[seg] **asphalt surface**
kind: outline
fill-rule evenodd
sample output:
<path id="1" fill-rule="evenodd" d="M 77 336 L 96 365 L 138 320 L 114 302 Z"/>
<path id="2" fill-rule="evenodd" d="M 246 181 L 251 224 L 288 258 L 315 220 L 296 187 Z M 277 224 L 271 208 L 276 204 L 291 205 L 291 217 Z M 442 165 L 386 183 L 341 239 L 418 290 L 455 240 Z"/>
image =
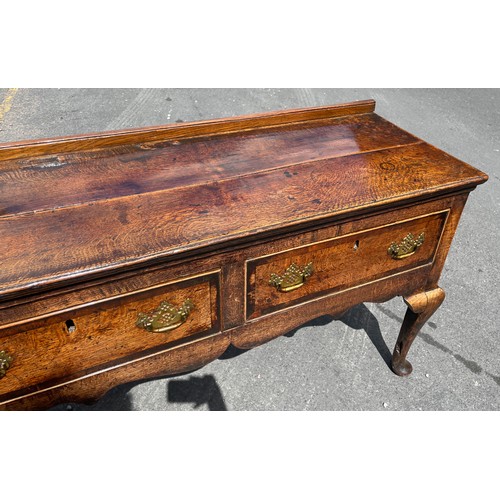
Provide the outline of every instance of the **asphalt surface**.
<path id="1" fill-rule="evenodd" d="M 246 352 L 232 351 L 196 372 L 181 376 L 127 384 L 111 390 L 95 405 L 62 404 L 53 410 L 432 410 L 498 410 L 500 406 L 500 291 L 500 90 L 474 89 L 99 89 L 0 89 L 0 142 L 214 118 L 288 108 L 331 104 L 369 98 L 377 100 L 376 112 L 412 133 L 489 174 L 490 180 L 472 193 L 465 209 L 440 282 L 447 295 L 446 300 L 415 340 L 408 357 L 415 369 L 410 377 L 400 378 L 392 373 L 388 365 L 405 309 L 400 297 L 382 304 L 364 304 L 356 307 L 339 320 L 321 317 L 278 339 Z"/>

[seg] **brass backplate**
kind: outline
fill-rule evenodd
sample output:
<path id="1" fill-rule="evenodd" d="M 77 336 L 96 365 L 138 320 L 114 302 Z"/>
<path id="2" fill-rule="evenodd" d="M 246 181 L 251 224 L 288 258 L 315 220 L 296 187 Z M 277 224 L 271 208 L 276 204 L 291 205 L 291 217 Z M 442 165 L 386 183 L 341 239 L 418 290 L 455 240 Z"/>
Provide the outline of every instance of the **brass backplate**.
<path id="1" fill-rule="evenodd" d="M 425 233 L 423 232 L 416 238 L 412 233 L 408 233 L 401 241 L 399 244 L 394 242 L 389 246 L 388 250 L 388 254 L 394 259 L 403 259 L 408 257 L 414 254 L 417 250 L 423 243 L 425 238 Z"/>
<path id="2" fill-rule="evenodd" d="M 269 284 L 277 288 L 278 291 L 285 292 L 290 292 L 304 285 L 305 281 L 313 274 L 313 263 L 311 262 L 304 266 L 301 267 L 293 263 L 288 267 L 282 275 L 278 275 L 272 272 L 269 282 Z"/>
<path id="3" fill-rule="evenodd" d="M 6 351 L 2 350 L 1 352 L 0 350 L 0 378 L 5 377 L 6 373 L 12 362 L 12 358 Z"/>
<path id="4" fill-rule="evenodd" d="M 136 323 L 136 326 L 143 328 L 148 331 L 153 332 L 164 332 L 172 330 L 182 325 L 186 321 L 191 311 L 195 308 L 193 303 L 189 298 L 179 308 L 167 301 L 162 301 L 158 307 L 153 311 L 149 313 L 139 313 Z"/>

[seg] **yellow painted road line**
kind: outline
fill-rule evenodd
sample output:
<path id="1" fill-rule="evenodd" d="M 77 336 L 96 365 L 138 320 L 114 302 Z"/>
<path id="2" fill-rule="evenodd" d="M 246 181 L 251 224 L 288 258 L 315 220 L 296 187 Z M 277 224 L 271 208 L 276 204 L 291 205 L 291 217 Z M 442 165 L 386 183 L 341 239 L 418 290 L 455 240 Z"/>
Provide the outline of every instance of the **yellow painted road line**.
<path id="1" fill-rule="evenodd" d="M 0 104 L 0 123 L 6 114 L 7 114 L 11 107 L 14 96 L 15 96 L 19 89 L 15 88 L 10 88 L 12 89 L 9 89 L 6 96 L 2 102 Z"/>

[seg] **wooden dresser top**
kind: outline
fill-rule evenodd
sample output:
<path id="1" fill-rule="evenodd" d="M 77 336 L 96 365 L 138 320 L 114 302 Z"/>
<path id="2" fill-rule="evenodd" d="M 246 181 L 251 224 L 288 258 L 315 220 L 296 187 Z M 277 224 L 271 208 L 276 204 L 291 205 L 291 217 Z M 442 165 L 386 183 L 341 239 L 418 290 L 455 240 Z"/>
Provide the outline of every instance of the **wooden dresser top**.
<path id="1" fill-rule="evenodd" d="M 343 105 L 282 111 L 250 116 L 0 145 L 0 298 L 28 293 L 93 276 L 172 257 L 186 251 L 196 252 L 212 250 L 241 241 L 249 241 L 294 228 L 303 228 L 379 209 L 381 205 L 394 206 L 474 187 L 488 179 L 485 174 L 408 133 L 374 113 L 375 101 L 362 101 Z"/>

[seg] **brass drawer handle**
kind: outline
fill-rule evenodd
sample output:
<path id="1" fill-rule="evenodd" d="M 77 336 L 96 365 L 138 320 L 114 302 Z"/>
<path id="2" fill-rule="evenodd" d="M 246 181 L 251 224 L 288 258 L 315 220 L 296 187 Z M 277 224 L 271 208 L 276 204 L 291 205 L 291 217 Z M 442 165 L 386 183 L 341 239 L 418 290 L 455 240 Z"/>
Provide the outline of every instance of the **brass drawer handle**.
<path id="1" fill-rule="evenodd" d="M 388 249 L 388 254 L 394 259 L 403 259 L 408 257 L 414 254 L 417 250 L 424 242 L 425 236 L 424 231 L 416 238 L 411 232 L 403 238 L 399 244 L 393 242 Z"/>
<path id="2" fill-rule="evenodd" d="M 278 291 L 285 292 L 290 292 L 304 285 L 305 281 L 313 274 L 313 264 L 311 262 L 301 268 L 294 263 L 293 263 L 288 267 L 282 276 L 272 273 L 269 282 L 270 285 L 275 286 Z"/>
<path id="3" fill-rule="evenodd" d="M 1 352 L 0 350 L 0 378 L 4 377 L 12 362 L 12 358 L 6 351 L 2 350 Z"/>
<path id="4" fill-rule="evenodd" d="M 187 319 L 190 313 L 194 308 L 194 303 L 188 298 L 179 308 L 166 301 L 162 301 L 158 307 L 153 311 L 149 313 L 139 313 L 136 323 L 136 326 L 143 328 L 148 331 L 153 332 L 164 332 L 172 330 L 182 325 Z"/>

